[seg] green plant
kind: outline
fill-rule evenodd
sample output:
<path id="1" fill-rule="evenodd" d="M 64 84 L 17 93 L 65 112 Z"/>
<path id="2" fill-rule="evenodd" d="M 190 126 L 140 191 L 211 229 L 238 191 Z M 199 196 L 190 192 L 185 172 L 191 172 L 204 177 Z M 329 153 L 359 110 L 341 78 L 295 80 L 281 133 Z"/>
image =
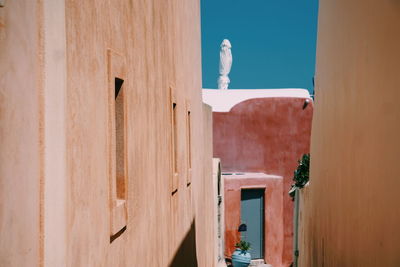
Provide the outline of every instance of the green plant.
<path id="1" fill-rule="evenodd" d="M 241 240 L 241 241 L 235 244 L 235 247 L 240 249 L 242 251 L 247 251 L 251 248 L 251 244 L 250 243 L 243 240 Z"/>
<path id="2" fill-rule="evenodd" d="M 300 161 L 299 159 L 299 164 L 297 168 L 294 173 L 294 177 L 293 178 L 294 184 L 292 184 L 289 194 L 293 199 L 295 191 L 295 190 L 303 188 L 307 183 L 309 180 L 309 176 L 310 158 L 310 154 L 304 154 Z"/>

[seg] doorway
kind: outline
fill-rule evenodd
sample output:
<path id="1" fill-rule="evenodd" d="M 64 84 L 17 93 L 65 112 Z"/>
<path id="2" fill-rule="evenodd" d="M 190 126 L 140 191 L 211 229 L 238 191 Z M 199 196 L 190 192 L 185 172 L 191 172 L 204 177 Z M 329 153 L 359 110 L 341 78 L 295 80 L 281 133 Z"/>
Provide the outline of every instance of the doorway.
<path id="1" fill-rule="evenodd" d="M 264 257 L 264 202 L 264 189 L 241 189 L 241 223 L 245 223 L 247 226 L 247 231 L 241 233 L 241 239 L 251 243 L 251 248 L 250 252 L 252 259 L 263 259 Z"/>

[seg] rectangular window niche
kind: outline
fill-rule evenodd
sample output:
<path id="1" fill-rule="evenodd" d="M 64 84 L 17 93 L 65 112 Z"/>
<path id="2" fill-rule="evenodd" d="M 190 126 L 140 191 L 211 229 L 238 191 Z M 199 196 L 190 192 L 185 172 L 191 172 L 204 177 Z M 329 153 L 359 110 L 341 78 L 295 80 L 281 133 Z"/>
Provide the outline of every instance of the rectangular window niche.
<path id="1" fill-rule="evenodd" d="M 178 175 L 179 177 L 178 170 L 178 135 L 177 114 L 178 108 L 173 89 L 172 90 L 172 86 L 170 89 L 170 95 L 171 117 L 171 131 L 172 129 L 171 137 L 171 141 L 172 145 L 171 149 L 172 159 L 172 174 L 171 189 L 172 195 L 176 193 L 178 189 L 178 181 L 179 183 Z"/>
<path id="2" fill-rule="evenodd" d="M 191 104 L 187 103 L 187 109 L 186 107 L 187 112 L 187 116 L 186 120 L 187 124 L 186 128 L 187 134 L 186 138 L 187 142 L 187 171 L 188 169 L 187 178 L 187 185 L 188 187 L 191 183 L 192 175 L 192 129 L 191 114 L 191 110 L 190 105 Z"/>
<path id="3" fill-rule="evenodd" d="M 109 121 L 108 125 L 109 131 L 108 135 L 109 159 L 109 177 L 110 229 L 110 243 L 118 237 L 126 230 L 127 220 L 127 209 L 126 205 L 127 195 L 127 156 L 126 145 L 127 141 L 126 128 L 127 119 L 125 89 L 126 81 L 125 79 L 126 73 L 124 57 L 114 51 L 109 49 L 107 52 L 108 68 L 108 99 Z"/>

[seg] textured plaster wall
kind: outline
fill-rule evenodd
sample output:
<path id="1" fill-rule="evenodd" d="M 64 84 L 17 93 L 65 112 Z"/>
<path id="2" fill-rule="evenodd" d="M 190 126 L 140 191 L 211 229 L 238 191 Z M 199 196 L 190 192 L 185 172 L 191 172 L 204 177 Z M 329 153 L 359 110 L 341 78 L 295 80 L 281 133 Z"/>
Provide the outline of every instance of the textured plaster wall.
<path id="1" fill-rule="evenodd" d="M 83 1 L 65 0 L 22 1 L 6 1 L 5 7 L 0 9 L 0 145 L 0 266 L 184 266 L 215 266 L 216 258 L 214 201 L 216 194 L 216 183 L 212 176 L 212 117 L 210 107 L 202 105 L 201 96 L 200 13 L 199 1 L 127 0 L 121 1 L 101 0 Z M 108 125 L 108 87 L 107 52 L 109 48 L 125 57 L 126 69 L 124 87 L 126 100 L 127 211 L 127 230 L 110 244 L 109 160 Z M 178 191 L 171 195 L 172 161 L 171 90 L 177 105 L 177 153 Z M 188 167 L 187 110 L 191 110 L 192 130 L 192 171 Z M 191 172 L 191 184 L 186 183 Z"/>
<path id="2" fill-rule="evenodd" d="M 316 97 L 311 146 L 311 162 L 310 185 L 302 194 L 300 252 L 300 267 L 321 266 L 400 266 L 399 242 L 400 209 L 398 195 L 400 167 L 399 163 L 400 139 L 399 70 L 400 48 L 400 2 L 391 0 L 375 1 L 349 0 L 321 0 L 320 4 L 316 80 Z"/>
<path id="3" fill-rule="evenodd" d="M 40 248 L 39 244 L 40 230 L 40 203 L 41 177 L 43 177 L 43 147 L 40 140 L 43 134 L 42 122 L 43 86 L 43 79 L 41 65 L 44 59 L 41 55 L 42 47 L 41 39 L 39 35 L 41 7 L 36 1 L 7 1 L 5 7 L 0 7 L 0 266 L 33 266 L 39 262 Z"/>
<path id="4" fill-rule="evenodd" d="M 303 110 L 305 98 L 260 98 L 247 100 L 236 105 L 228 112 L 213 112 L 214 156 L 220 158 L 224 172 L 258 172 L 283 176 L 283 220 L 284 224 L 283 237 L 283 254 L 281 255 L 283 264 L 290 264 L 292 260 L 293 212 L 293 203 L 287 193 L 292 182 L 293 172 L 296 168 L 302 155 L 309 152 L 310 137 L 313 108 L 312 102 Z M 228 201 L 226 197 L 226 210 L 228 210 Z"/>
<path id="5" fill-rule="evenodd" d="M 67 115 L 68 133 L 67 144 L 68 184 L 68 226 L 67 231 L 72 238 L 68 241 L 67 266 L 166 266 L 171 263 L 176 266 L 184 264 L 190 267 L 196 257 L 200 266 L 213 266 L 210 255 L 213 244 L 209 242 L 213 233 L 212 206 L 203 201 L 209 192 L 207 186 L 212 178 L 212 157 L 210 143 L 211 137 L 210 108 L 204 110 L 201 101 L 200 13 L 198 1 L 155 1 L 66 1 L 67 57 Z M 108 181 L 106 165 L 107 157 L 106 121 L 107 115 L 107 84 L 106 51 L 108 47 L 125 56 L 127 64 L 125 85 L 127 104 L 127 137 L 128 201 L 127 205 L 128 221 L 126 233 L 109 245 Z M 171 197 L 171 145 L 170 90 L 172 90 L 177 104 L 177 149 L 178 191 Z M 187 186 L 188 166 L 186 140 L 186 107 L 191 107 L 193 143 L 192 185 Z"/>

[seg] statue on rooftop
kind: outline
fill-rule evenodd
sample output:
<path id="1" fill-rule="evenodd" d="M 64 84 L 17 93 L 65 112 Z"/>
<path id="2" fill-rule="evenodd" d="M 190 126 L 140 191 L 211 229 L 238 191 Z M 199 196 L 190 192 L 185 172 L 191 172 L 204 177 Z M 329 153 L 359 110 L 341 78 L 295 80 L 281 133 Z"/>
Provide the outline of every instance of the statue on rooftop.
<path id="1" fill-rule="evenodd" d="M 230 82 L 228 75 L 231 69 L 232 63 L 231 43 L 226 39 L 225 38 L 221 44 L 220 54 L 219 73 L 220 75 L 218 79 L 218 89 L 228 89 L 228 86 Z"/>

